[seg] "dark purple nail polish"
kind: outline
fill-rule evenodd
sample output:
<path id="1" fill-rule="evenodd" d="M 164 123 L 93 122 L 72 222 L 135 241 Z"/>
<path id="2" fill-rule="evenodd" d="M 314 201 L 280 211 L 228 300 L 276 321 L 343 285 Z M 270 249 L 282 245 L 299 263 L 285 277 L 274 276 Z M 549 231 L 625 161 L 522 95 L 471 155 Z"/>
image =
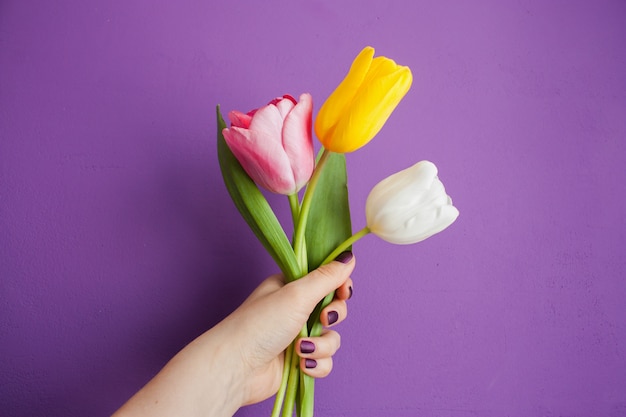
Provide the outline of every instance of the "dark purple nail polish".
<path id="1" fill-rule="evenodd" d="M 305 366 L 307 369 L 311 369 L 316 367 L 317 365 L 317 361 L 313 359 L 305 359 Z"/>
<path id="2" fill-rule="evenodd" d="M 300 345 L 300 349 L 301 353 L 307 354 L 312 353 L 315 351 L 315 345 L 313 342 L 309 341 L 301 341 Z"/>
<path id="3" fill-rule="evenodd" d="M 334 260 L 345 264 L 349 263 L 353 256 L 352 252 L 348 251 L 345 251 L 338 255 Z"/>
<path id="4" fill-rule="evenodd" d="M 349 286 L 349 294 L 348 299 L 351 299 L 353 294 L 353 290 L 352 286 Z"/>
<path id="5" fill-rule="evenodd" d="M 328 324 L 331 325 L 337 322 L 339 317 L 338 312 L 333 310 L 333 311 L 328 312 L 327 316 L 328 320 Z"/>

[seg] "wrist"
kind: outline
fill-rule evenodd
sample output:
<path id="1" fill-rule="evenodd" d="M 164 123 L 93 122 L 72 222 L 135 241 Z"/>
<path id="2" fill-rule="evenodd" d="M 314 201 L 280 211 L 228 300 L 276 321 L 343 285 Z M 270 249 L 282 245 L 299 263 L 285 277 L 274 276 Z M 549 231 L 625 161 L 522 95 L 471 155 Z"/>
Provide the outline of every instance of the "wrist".
<path id="1" fill-rule="evenodd" d="M 166 417 L 177 415 L 204 417 L 231 417 L 244 403 L 244 395 L 240 386 L 243 382 L 241 367 L 229 346 L 223 343 L 226 339 L 218 327 L 208 331 L 197 338 L 172 358 L 156 376 L 115 413 L 113 417 L 137 417 L 141 416 Z"/>
<path id="2" fill-rule="evenodd" d="M 242 406 L 246 403 L 245 391 L 244 386 L 245 382 L 243 366 L 236 346 L 231 346 L 228 342 L 232 340 L 221 325 L 219 325 L 205 333 L 192 342 L 187 348 L 193 349 L 194 355 L 198 355 L 198 368 L 201 374 L 195 389 L 197 393 L 197 403 L 202 405 L 203 412 L 198 415 L 219 417 L 224 416 L 231 416 Z"/>

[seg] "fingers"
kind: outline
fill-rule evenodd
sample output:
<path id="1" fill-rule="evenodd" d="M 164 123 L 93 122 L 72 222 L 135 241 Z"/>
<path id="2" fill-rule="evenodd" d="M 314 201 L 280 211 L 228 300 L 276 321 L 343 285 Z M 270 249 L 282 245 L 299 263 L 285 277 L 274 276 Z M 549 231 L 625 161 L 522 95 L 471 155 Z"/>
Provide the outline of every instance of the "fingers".
<path id="1" fill-rule="evenodd" d="M 343 285 L 336 290 L 334 300 L 321 311 L 320 320 L 321 324 L 325 327 L 329 327 L 342 322 L 347 316 L 347 305 L 346 301 L 352 296 L 352 280 L 348 279 Z"/>
<path id="2" fill-rule="evenodd" d="M 337 324 L 341 322 L 346 318 L 347 314 L 347 306 L 346 301 L 340 300 L 335 299 L 327 306 L 323 309 L 320 315 L 320 320 L 321 324 L 325 327 L 329 327 Z"/>
<path id="3" fill-rule="evenodd" d="M 333 361 L 332 357 L 337 351 L 341 344 L 340 334 L 333 330 L 325 330 L 320 337 L 313 337 L 300 339 L 297 348 L 298 355 L 300 356 L 300 367 L 303 372 L 308 375 L 315 378 L 321 378 L 326 376 L 332 371 L 333 365 Z M 352 281 L 349 279 L 336 291 L 335 298 L 327 307 L 322 310 L 320 321 L 326 327 L 332 326 L 341 323 L 347 316 L 347 307 L 346 300 L 350 298 L 352 294 Z"/>
<path id="4" fill-rule="evenodd" d="M 308 375 L 315 378 L 319 378 L 327 376 L 332 370 L 333 366 L 333 361 L 332 356 L 336 353 L 340 346 L 340 334 L 333 330 L 325 330 L 320 337 L 312 337 L 300 339 L 297 348 L 298 355 L 300 356 L 300 367 L 303 372 Z M 339 286 L 334 286 L 335 296 L 332 302 L 323 309 L 320 315 L 320 322 L 325 327 L 333 326 L 342 322 L 347 316 L 347 305 L 346 301 L 352 296 L 353 290 L 353 281 L 348 275 Z M 343 254 L 343 260 L 348 269 L 344 269 L 349 274 L 354 268 L 354 260 L 351 253 Z M 327 266 L 341 267 L 341 263 L 336 261 Z M 336 273 L 337 267 L 329 273 Z"/>
<path id="5" fill-rule="evenodd" d="M 313 271 L 302 278 L 287 284 L 283 289 L 294 292 L 293 297 L 307 310 L 312 311 L 320 300 L 333 291 L 340 288 L 341 297 L 346 300 L 349 295 L 349 288 L 346 284 L 352 285 L 349 277 L 355 266 L 355 260 L 351 252 L 344 252 L 336 260 Z"/>
<path id="6" fill-rule="evenodd" d="M 308 359 L 301 358 L 300 369 L 301 367 L 302 372 L 314 378 L 322 378 L 328 376 L 332 370 L 333 364 L 332 356 L 328 358 L 318 359 Z"/>
<path id="7" fill-rule="evenodd" d="M 331 372 L 333 364 L 332 357 L 340 347 L 340 335 L 336 331 L 328 330 L 323 333 L 321 337 L 305 338 L 300 340 L 297 347 L 300 358 L 300 367 L 303 372 L 312 377 L 318 378 L 327 376 Z"/>
<path id="8" fill-rule="evenodd" d="M 351 278 L 348 278 L 348 280 L 338 288 L 336 289 L 335 294 L 335 298 L 338 299 L 343 300 L 347 300 L 351 298 L 353 293 L 353 282 Z"/>

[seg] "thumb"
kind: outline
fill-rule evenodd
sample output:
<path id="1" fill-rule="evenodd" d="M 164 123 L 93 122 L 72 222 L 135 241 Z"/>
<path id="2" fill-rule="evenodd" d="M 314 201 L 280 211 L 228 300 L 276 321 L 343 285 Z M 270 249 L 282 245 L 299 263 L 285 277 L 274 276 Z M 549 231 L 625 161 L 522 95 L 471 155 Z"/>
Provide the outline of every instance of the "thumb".
<path id="1" fill-rule="evenodd" d="M 322 266 L 303 277 L 288 284 L 288 286 L 292 286 L 292 290 L 296 292 L 295 299 L 310 310 L 313 310 L 319 301 L 327 295 L 342 285 L 350 276 L 355 266 L 355 258 L 351 252 L 344 252 L 337 257 L 334 261 Z"/>

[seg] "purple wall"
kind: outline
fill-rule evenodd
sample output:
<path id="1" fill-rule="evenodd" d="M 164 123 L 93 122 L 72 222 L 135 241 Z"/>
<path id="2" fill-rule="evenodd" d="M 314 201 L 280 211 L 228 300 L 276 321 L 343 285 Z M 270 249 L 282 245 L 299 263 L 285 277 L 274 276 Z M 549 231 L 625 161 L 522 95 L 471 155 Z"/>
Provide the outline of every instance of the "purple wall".
<path id="1" fill-rule="evenodd" d="M 332 375 L 318 384 L 317 414 L 330 417 L 419 416 L 626 416 L 625 221 L 626 203 L 626 4 L 622 1 L 323 1 L 212 2 L 192 1 L 3 1 L 0 5 L 0 408 L 2 416 L 107 416 L 153 375 L 171 355 L 238 305 L 262 278 L 277 270 L 229 201 L 216 164 L 214 105 L 247 110 L 283 93 L 312 92 L 318 107 L 343 76 L 356 53 L 367 44 L 413 69 L 415 85 L 374 142 L 348 157 L 354 229 L 363 226 L 362 208 L 369 189 L 380 179 L 419 160 L 432 159 L 461 213 L 457 223 L 440 235 L 414 246 L 396 247 L 369 236 L 356 247 L 358 262 L 349 320 L 340 326 L 344 341 Z M 241 410 L 237 417 L 269 415 L 270 402 Z M 281 214 L 287 214 L 287 202 L 276 198 Z"/>

